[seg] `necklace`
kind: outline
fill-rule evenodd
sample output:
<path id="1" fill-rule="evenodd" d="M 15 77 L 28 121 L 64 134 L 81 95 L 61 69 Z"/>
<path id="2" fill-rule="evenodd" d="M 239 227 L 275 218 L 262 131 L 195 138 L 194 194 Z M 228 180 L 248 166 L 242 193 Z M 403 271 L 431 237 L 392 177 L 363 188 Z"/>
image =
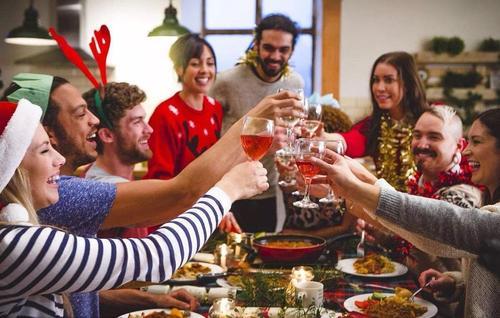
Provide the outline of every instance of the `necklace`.
<path id="1" fill-rule="evenodd" d="M 380 135 L 378 138 L 378 152 L 376 160 L 377 172 L 377 177 L 383 178 L 397 190 L 406 192 L 406 183 L 408 179 L 413 173 L 415 169 L 411 147 L 411 143 L 413 130 L 413 126 L 405 121 L 393 121 L 387 113 L 384 113 L 381 118 L 380 127 Z"/>

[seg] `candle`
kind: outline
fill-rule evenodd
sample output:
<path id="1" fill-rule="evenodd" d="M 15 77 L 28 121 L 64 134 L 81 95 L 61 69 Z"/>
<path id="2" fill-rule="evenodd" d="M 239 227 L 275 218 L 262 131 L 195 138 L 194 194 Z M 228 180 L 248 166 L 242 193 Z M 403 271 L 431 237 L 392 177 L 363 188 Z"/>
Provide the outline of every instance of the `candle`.
<path id="1" fill-rule="evenodd" d="M 213 318 L 239 318 L 240 315 L 236 307 L 235 300 L 230 298 L 220 298 L 215 300 L 209 310 L 208 317 Z"/>
<path id="2" fill-rule="evenodd" d="M 312 267 L 308 266 L 297 266 L 292 268 L 292 279 L 296 282 L 310 281 L 314 278 L 313 269 Z"/>
<path id="3" fill-rule="evenodd" d="M 219 265 L 224 269 L 227 269 L 227 259 L 229 252 L 230 254 L 230 248 L 226 245 L 228 244 L 221 244 L 216 246 L 215 253 L 214 252 L 215 262 Z"/>

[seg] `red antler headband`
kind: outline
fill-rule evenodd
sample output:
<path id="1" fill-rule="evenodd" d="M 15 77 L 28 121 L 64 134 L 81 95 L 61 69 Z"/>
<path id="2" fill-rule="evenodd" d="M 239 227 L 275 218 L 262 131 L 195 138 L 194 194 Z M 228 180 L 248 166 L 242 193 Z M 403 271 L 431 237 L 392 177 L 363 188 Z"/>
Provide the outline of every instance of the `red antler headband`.
<path id="1" fill-rule="evenodd" d="M 80 56 L 67 42 L 65 38 L 56 32 L 54 28 L 49 28 L 49 33 L 56 42 L 63 53 L 69 61 L 79 68 L 81 72 L 85 75 L 96 89 L 95 100 L 99 117 L 104 124 L 110 128 L 112 127 L 111 123 L 106 116 L 102 107 L 102 100 L 104 97 L 104 87 L 107 83 L 106 64 L 107 57 L 111 42 L 111 38 L 109 30 L 106 25 L 102 25 L 100 29 L 94 31 L 94 36 L 89 44 L 92 54 L 98 65 L 101 77 L 101 85 L 95 78 Z"/>

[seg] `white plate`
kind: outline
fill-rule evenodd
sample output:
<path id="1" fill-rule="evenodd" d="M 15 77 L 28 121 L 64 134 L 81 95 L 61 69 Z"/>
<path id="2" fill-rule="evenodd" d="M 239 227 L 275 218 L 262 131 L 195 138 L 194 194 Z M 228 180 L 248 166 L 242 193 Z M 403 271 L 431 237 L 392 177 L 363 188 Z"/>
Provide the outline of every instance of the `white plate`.
<path id="1" fill-rule="evenodd" d="M 170 313 L 170 309 L 150 309 L 146 310 L 143 310 L 132 312 L 122 315 L 116 318 L 128 318 L 130 314 L 131 315 L 137 315 L 137 317 L 142 317 L 141 314 L 148 315 L 146 314 L 150 314 L 154 312 L 159 312 Z M 190 312 L 190 318 L 204 318 L 204 316 L 194 312 Z"/>
<path id="2" fill-rule="evenodd" d="M 364 313 L 360 308 L 355 305 L 355 301 L 363 301 L 367 299 L 373 294 L 368 293 L 354 296 L 349 298 L 344 301 L 344 306 L 347 311 L 355 311 L 360 313 Z M 418 316 L 418 318 L 429 318 L 433 317 L 438 313 L 438 309 L 435 305 L 428 301 L 417 297 L 415 297 L 415 303 L 426 307 L 428 311 L 421 316 Z M 394 296 L 394 293 L 381 293 L 385 296 Z"/>
<path id="3" fill-rule="evenodd" d="M 198 263 L 209 268 L 210 270 L 209 274 L 216 274 L 226 272 L 223 268 L 218 265 L 209 263 L 199 262 L 187 262 L 184 266 L 191 263 Z M 183 282 L 181 283 L 196 282 L 196 278 L 171 278 L 170 281 L 173 282 Z"/>
<path id="4" fill-rule="evenodd" d="M 357 276 L 366 277 L 394 277 L 401 276 L 407 273 L 408 269 L 405 265 L 396 262 L 392 262 L 395 268 L 395 271 L 390 273 L 374 274 L 361 274 L 356 272 L 353 265 L 358 258 L 351 258 L 349 259 L 345 259 L 339 260 L 336 266 L 337 269 L 345 273 Z"/>

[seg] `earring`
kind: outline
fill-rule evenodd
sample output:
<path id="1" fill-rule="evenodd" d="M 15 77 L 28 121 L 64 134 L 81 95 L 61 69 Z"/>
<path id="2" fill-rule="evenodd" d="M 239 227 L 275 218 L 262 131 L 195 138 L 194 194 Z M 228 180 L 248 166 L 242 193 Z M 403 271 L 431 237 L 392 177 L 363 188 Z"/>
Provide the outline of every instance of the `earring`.
<path id="1" fill-rule="evenodd" d="M 451 167 L 451 172 L 456 174 L 460 173 L 461 169 L 460 165 L 461 159 L 461 154 L 462 153 L 459 152 L 455 153 L 452 160 L 453 164 L 452 169 Z"/>

